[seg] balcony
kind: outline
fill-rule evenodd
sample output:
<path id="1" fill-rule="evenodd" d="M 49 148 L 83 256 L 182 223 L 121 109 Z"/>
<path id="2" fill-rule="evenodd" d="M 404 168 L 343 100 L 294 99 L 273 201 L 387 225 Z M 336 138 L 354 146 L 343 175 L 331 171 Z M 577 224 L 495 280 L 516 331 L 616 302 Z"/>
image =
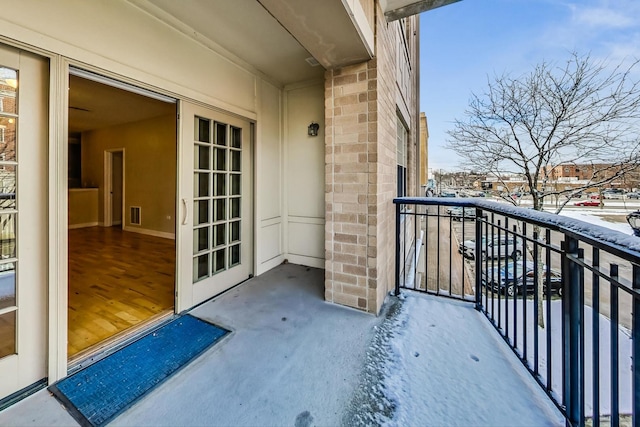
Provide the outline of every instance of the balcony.
<path id="1" fill-rule="evenodd" d="M 478 199 L 400 198 L 395 200 L 397 216 L 396 296 L 405 289 L 464 301 L 483 315 L 511 348 L 524 367 L 561 412 L 569 425 L 636 425 L 635 409 L 640 402 L 640 368 L 631 361 L 640 356 L 640 317 L 632 315 L 640 309 L 640 242 L 637 238 L 597 226 L 551 214 Z"/>
<path id="2" fill-rule="evenodd" d="M 563 425 L 562 416 L 503 341 L 472 303 L 406 291 L 401 298 L 390 298 L 382 314 L 377 316 L 324 301 L 324 270 L 284 263 L 192 310 L 189 314 L 231 329 L 231 334 L 119 415 L 109 425 L 218 425 L 222 426 L 291 425 L 438 425 Z M 47 390 L 42 390 L 0 412 L 0 426 L 69 426 L 78 424 Z"/>

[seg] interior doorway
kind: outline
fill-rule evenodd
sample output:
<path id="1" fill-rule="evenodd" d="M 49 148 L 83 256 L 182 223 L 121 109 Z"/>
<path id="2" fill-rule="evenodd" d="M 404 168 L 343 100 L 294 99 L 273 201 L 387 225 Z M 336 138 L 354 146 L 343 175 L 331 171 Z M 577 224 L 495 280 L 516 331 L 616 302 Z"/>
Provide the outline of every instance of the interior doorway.
<path id="1" fill-rule="evenodd" d="M 104 227 L 115 227 L 122 228 L 124 189 L 124 149 L 117 149 L 113 150 L 106 150 L 104 154 L 105 160 L 104 175 L 105 189 Z"/>
<path id="2" fill-rule="evenodd" d="M 120 341 L 157 321 L 173 314 L 175 305 L 175 277 L 176 265 L 175 232 L 177 158 L 176 101 L 172 99 L 77 69 L 71 68 L 69 82 L 69 172 L 68 280 L 69 290 L 68 313 L 68 355 L 70 363 L 75 363 Z"/>

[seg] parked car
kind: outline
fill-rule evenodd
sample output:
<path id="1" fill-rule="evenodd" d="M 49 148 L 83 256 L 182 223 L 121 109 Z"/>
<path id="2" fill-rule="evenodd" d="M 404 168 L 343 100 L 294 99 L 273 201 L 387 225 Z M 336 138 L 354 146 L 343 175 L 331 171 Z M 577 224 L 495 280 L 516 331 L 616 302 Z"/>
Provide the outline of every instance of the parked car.
<path id="1" fill-rule="evenodd" d="M 630 192 L 626 194 L 626 197 L 630 199 L 640 199 L 640 192 Z"/>
<path id="2" fill-rule="evenodd" d="M 500 239 L 496 238 L 489 242 L 486 248 L 482 246 L 481 251 L 483 258 L 488 258 L 492 259 L 508 257 L 514 259 L 520 259 L 523 252 L 523 248 L 522 241 L 514 238 L 515 237 L 509 237 L 501 236 Z"/>
<path id="3" fill-rule="evenodd" d="M 585 200 L 578 202 L 574 203 L 575 206 L 600 206 L 600 201 L 595 199 L 588 199 L 590 200 Z"/>
<path id="4" fill-rule="evenodd" d="M 625 194 L 623 190 L 619 189 L 612 189 L 608 190 L 604 190 L 602 194 L 604 199 L 623 199 Z"/>
<path id="5" fill-rule="evenodd" d="M 523 293 L 523 286 L 526 286 L 526 292 L 532 294 L 535 290 L 535 266 L 533 262 L 527 262 L 525 266 L 509 262 L 499 269 L 495 268 L 490 272 L 483 271 L 483 284 L 490 286 L 493 291 L 502 293 L 510 297 Z M 549 269 L 544 265 L 542 266 L 543 286 L 543 292 L 547 294 L 547 286 L 550 285 L 551 291 L 562 297 L 562 275 L 560 271 L 553 269 Z M 517 276 L 514 281 L 514 271 Z"/>
<path id="6" fill-rule="evenodd" d="M 471 220 L 475 219 L 476 215 L 476 209 L 472 207 L 454 207 L 448 210 L 452 218 L 452 220 L 456 220 L 460 221 L 465 220 Z M 464 217 L 462 216 L 464 211 Z"/>
<path id="7" fill-rule="evenodd" d="M 439 196 L 442 197 L 456 197 L 456 195 L 455 191 L 445 190 L 444 190 L 440 192 Z"/>
<path id="8" fill-rule="evenodd" d="M 501 236 L 499 239 L 495 237 L 486 244 L 486 238 L 483 237 L 480 250 L 483 258 L 495 259 L 500 258 L 505 258 L 520 259 L 523 252 L 522 240 L 517 240 L 510 236 L 510 237 Z M 475 240 L 468 240 L 460 244 L 458 251 L 463 254 L 464 257 L 473 260 L 476 256 L 476 245 Z"/>

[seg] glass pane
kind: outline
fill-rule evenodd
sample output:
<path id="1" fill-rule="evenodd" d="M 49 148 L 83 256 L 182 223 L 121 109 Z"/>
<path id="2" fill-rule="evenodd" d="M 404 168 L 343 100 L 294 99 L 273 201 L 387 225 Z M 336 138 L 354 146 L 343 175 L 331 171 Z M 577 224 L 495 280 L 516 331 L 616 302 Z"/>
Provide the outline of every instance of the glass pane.
<path id="1" fill-rule="evenodd" d="M 232 171 L 240 172 L 241 170 L 241 152 L 239 151 L 231 151 L 232 163 Z"/>
<path id="2" fill-rule="evenodd" d="M 221 221 L 226 219 L 226 199 L 215 199 L 214 202 L 215 209 L 214 216 L 214 221 Z"/>
<path id="3" fill-rule="evenodd" d="M 227 170 L 226 161 L 226 149 L 222 149 L 216 148 L 215 151 L 215 170 L 221 171 L 225 171 Z"/>
<path id="4" fill-rule="evenodd" d="M 240 263 L 240 245 L 235 245 L 230 248 L 230 266 L 232 266 L 236 265 Z"/>
<path id="5" fill-rule="evenodd" d="M 210 133 L 210 121 L 206 119 L 201 118 L 197 118 L 197 140 L 203 142 L 211 142 Z"/>
<path id="6" fill-rule="evenodd" d="M 220 246 L 226 244 L 226 224 L 219 224 L 214 227 L 214 246 Z"/>
<path id="7" fill-rule="evenodd" d="M 0 163 L 0 210 L 7 210 L 16 208 L 15 198 L 16 178 L 15 166 L 5 166 Z"/>
<path id="8" fill-rule="evenodd" d="M 232 147 L 240 149 L 241 148 L 242 130 L 243 129 L 239 128 L 232 127 Z"/>
<path id="9" fill-rule="evenodd" d="M 209 248 L 209 227 L 203 227 L 194 230 L 194 254 Z"/>
<path id="10" fill-rule="evenodd" d="M 213 273 L 216 273 L 225 269 L 225 257 L 226 249 L 221 249 L 214 252 L 214 260 Z"/>
<path id="11" fill-rule="evenodd" d="M 204 197 L 209 196 L 209 190 L 210 186 L 209 183 L 210 177 L 209 173 L 195 173 L 195 197 Z"/>
<path id="12" fill-rule="evenodd" d="M 9 161 L 16 161 L 16 131 L 17 119 L 14 118 L 0 117 L 0 162 Z"/>
<path id="13" fill-rule="evenodd" d="M 17 84 L 17 71 L 10 68 L 0 67 L 0 112 L 13 114 L 17 114 L 16 92 Z"/>
<path id="14" fill-rule="evenodd" d="M 232 176 L 231 174 L 231 186 L 230 195 L 240 195 L 241 193 L 241 175 L 237 174 L 233 174 Z"/>
<path id="15" fill-rule="evenodd" d="M 16 352 L 16 312 L 14 311 L 0 315 L 0 358 L 17 353 Z"/>
<path id="16" fill-rule="evenodd" d="M 216 143 L 217 145 L 226 146 L 227 144 L 227 132 L 226 134 L 227 125 L 225 124 L 216 122 Z"/>
<path id="17" fill-rule="evenodd" d="M 0 309 L 2 309 L 16 305 L 16 294 L 15 271 L 15 263 L 8 263 L 4 264 L 0 264 Z"/>
<path id="18" fill-rule="evenodd" d="M 214 196 L 222 196 L 226 195 L 226 174 L 215 174 L 215 183 Z"/>
<path id="19" fill-rule="evenodd" d="M 194 225 L 198 225 L 210 222 L 209 215 L 209 200 L 201 200 L 195 201 L 194 214 Z"/>
<path id="20" fill-rule="evenodd" d="M 195 167 L 196 169 L 205 170 L 210 170 L 210 149 L 208 146 L 196 145 L 196 157 L 195 162 L 196 160 Z"/>
<path id="21" fill-rule="evenodd" d="M 231 208 L 231 219 L 240 218 L 241 214 L 240 209 L 240 198 L 234 198 L 230 200 Z"/>
<path id="22" fill-rule="evenodd" d="M 15 222 L 15 214 L 8 214 L 6 215 L 0 215 L 0 255 L 1 259 L 13 258 L 16 256 L 15 239 L 15 233 L 16 229 Z"/>
<path id="23" fill-rule="evenodd" d="M 236 242 L 240 240 L 240 221 L 236 221 L 231 223 L 231 232 L 230 241 L 232 242 Z"/>
<path id="24" fill-rule="evenodd" d="M 208 277 L 209 266 L 208 266 L 209 254 L 204 254 L 194 258 L 194 282 L 202 279 Z"/>

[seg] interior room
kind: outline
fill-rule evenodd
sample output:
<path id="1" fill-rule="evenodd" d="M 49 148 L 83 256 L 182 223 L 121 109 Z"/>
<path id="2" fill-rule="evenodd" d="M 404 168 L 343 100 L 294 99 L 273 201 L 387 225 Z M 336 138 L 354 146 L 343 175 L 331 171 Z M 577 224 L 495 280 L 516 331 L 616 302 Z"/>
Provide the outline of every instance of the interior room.
<path id="1" fill-rule="evenodd" d="M 68 130 L 69 134 L 68 201 L 68 354 L 70 362 L 82 359 L 158 320 L 173 313 L 174 306 L 176 253 L 175 244 L 176 179 L 177 150 L 176 133 L 176 101 L 148 94 L 143 90 L 72 68 L 69 84 Z"/>

